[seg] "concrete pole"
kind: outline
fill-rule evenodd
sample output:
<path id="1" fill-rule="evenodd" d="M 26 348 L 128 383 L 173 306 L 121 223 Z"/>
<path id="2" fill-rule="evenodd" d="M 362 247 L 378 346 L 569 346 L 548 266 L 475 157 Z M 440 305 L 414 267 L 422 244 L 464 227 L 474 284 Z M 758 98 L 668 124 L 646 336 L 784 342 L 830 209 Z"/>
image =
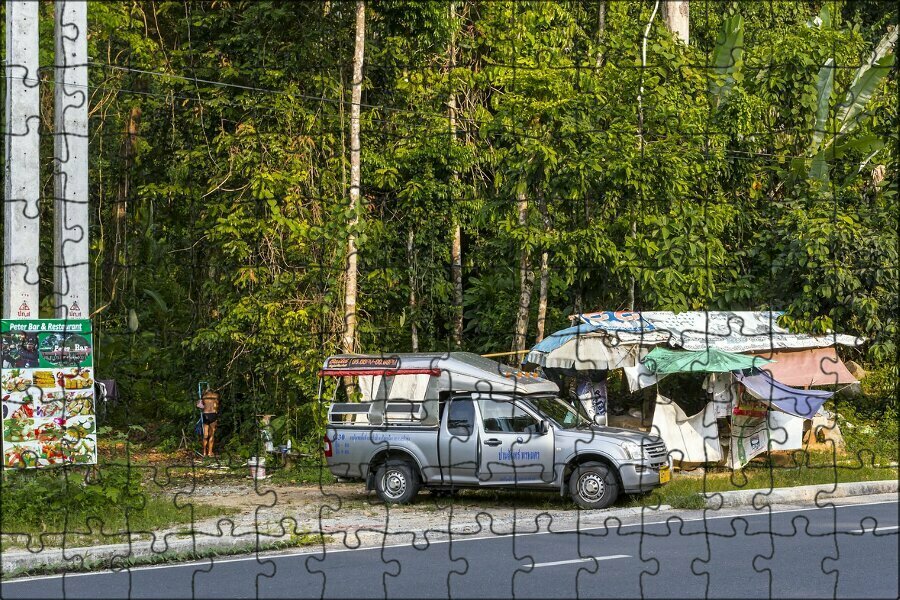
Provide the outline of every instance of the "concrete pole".
<path id="1" fill-rule="evenodd" d="M 38 69 L 39 55 L 38 2 L 6 0 L 6 51 L 5 152 L 3 312 L 3 319 L 26 319 L 38 317 L 39 303 L 39 217 L 40 171 L 39 148 L 40 102 Z"/>
<path id="2" fill-rule="evenodd" d="M 88 188 L 88 109 L 87 0 L 57 0 L 55 4 L 55 92 L 54 97 L 55 151 L 54 272 L 54 303 L 56 318 L 87 318 L 89 314 L 89 248 L 88 225 L 89 221 Z"/>

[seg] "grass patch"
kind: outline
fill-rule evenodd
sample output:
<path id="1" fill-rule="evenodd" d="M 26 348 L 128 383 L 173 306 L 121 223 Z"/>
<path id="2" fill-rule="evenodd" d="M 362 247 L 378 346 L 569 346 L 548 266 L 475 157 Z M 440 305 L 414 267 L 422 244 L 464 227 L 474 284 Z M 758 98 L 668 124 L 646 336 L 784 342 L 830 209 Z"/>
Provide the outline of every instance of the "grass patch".
<path id="1" fill-rule="evenodd" d="M 267 466 L 267 472 L 271 473 L 271 483 L 283 484 L 308 485 L 312 484 L 331 485 L 337 481 L 326 465 L 317 461 L 302 461 L 294 464 L 289 467 Z"/>
<path id="2" fill-rule="evenodd" d="M 126 542 L 134 536 L 147 537 L 152 533 L 178 524 L 193 523 L 201 519 L 228 515 L 229 511 L 196 503 L 176 503 L 171 497 L 147 492 L 142 484 L 140 472 L 118 465 L 108 465 L 94 469 L 72 469 L 64 468 L 42 471 L 4 472 L 1 487 L 0 519 L 5 549 L 14 546 L 35 548 L 64 545 L 72 547 Z"/>
<path id="3" fill-rule="evenodd" d="M 796 461 L 783 466 L 768 462 L 752 462 L 739 472 L 716 468 L 710 468 L 702 475 L 693 476 L 685 473 L 677 473 L 669 484 L 655 490 L 651 493 L 633 500 L 633 506 L 656 506 L 660 504 L 668 504 L 676 508 L 693 509 L 703 508 L 705 504 L 698 494 L 740 490 L 781 488 L 849 482 L 889 480 L 898 478 L 898 469 L 894 467 L 881 467 L 863 463 L 850 457 L 834 461 L 831 454 L 797 452 L 792 458 Z"/>

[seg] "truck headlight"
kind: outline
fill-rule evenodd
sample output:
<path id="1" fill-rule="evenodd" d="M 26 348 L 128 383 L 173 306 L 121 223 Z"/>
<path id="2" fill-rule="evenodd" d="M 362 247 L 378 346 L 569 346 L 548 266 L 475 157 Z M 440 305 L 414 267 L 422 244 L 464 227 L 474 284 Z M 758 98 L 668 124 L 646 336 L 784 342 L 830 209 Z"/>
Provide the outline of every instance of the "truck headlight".
<path id="1" fill-rule="evenodd" d="M 641 445 L 633 442 L 628 441 L 626 442 L 622 442 L 620 445 L 627 455 L 633 460 L 643 460 L 644 457 Z"/>

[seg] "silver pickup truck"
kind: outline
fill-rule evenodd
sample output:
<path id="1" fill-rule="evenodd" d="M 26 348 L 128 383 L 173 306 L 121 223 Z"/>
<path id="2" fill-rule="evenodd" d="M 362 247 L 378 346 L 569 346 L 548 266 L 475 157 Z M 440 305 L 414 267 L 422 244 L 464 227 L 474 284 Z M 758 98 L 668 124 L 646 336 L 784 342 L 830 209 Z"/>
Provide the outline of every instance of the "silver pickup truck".
<path id="1" fill-rule="evenodd" d="M 341 355 L 328 358 L 319 376 L 351 378 L 358 383 L 361 402 L 330 403 L 324 453 L 330 471 L 339 478 L 364 480 L 387 503 L 409 503 L 423 486 L 441 494 L 469 487 L 507 487 L 554 490 L 570 495 L 580 507 L 594 509 L 610 506 L 621 493 L 645 493 L 667 482 L 670 476 L 666 446 L 660 438 L 622 429 L 596 426 L 573 407 L 559 398 L 556 384 L 529 373 L 520 372 L 472 353 L 454 352 L 441 354 Z"/>

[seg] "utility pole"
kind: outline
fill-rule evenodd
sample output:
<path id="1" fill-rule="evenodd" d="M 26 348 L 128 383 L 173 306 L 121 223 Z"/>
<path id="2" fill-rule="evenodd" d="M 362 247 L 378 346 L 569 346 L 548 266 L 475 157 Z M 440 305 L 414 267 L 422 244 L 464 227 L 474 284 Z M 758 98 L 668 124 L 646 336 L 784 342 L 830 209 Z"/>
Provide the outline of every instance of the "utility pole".
<path id="1" fill-rule="evenodd" d="M 55 317 L 63 319 L 80 319 L 89 317 L 89 288 L 88 123 L 87 0 L 56 0 L 55 5 L 55 62 L 54 117 L 55 131 L 54 150 L 55 154 L 54 185 L 55 194 L 54 211 L 54 295 Z"/>
<path id="2" fill-rule="evenodd" d="M 5 151 L 3 313 L 3 319 L 26 319 L 37 318 L 39 313 L 39 228 L 40 166 L 39 151 L 40 101 L 38 68 L 39 64 L 39 2 L 6 0 L 6 52 Z"/>
<path id="3" fill-rule="evenodd" d="M 365 0 L 356 0 L 356 20 L 351 99 L 350 134 L 351 171 L 350 194 L 350 211 L 352 215 L 349 225 L 345 290 L 345 326 L 342 343 L 344 352 L 352 353 L 356 350 L 357 332 L 358 260 L 357 231 L 360 210 L 361 160 L 360 122 L 365 36 Z"/>
<path id="4" fill-rule="evenodd" d="M 460 211 L 459 206 L 453 206 L 451 210 L 453 217 L 453 238 L 451 244 L 451 274 L 453 285 L 453 326 L 452 341 L 455 349 L 461 349 L 463 341 L 464 317 L 463 300 L 464 302 L 462 262 L 462 233 Z M 451 87 L 448 103 L 448 116 L 450 132 L 449 141 L 451 152 L 457 142 L 457 101 L 455 88 Z M 456 33 L 451 33 L 449 48 L 448 77 L 452 77 L 452 72 L 456 65 Z M 455 28 L 457 21 L 455 2 L 450 0 L 449 8 L 451 27 Z M 454 183 L 458 182 L 459 176 L 455 169 L 450 178 Z M 458 189 L 455 185 L 451 189 Z"/>

